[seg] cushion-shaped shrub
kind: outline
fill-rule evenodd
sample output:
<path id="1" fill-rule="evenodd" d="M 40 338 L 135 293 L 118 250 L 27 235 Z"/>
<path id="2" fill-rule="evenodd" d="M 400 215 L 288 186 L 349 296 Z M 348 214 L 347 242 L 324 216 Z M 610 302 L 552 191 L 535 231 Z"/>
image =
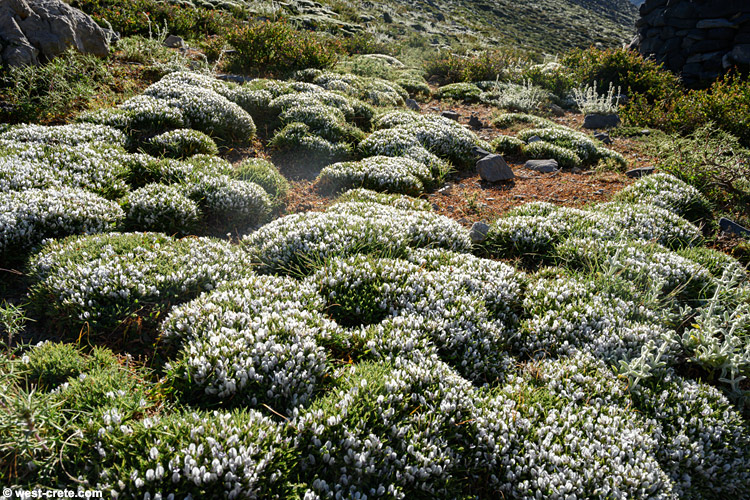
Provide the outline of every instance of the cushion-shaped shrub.
<path id="1" fill-rule="evenodd" d="M 201 132 L 190 129 L 175 129 L 150 138 L 147 142 L 147 148 L 152 154 L 166 156 L 172 158 L 186 158 L 199 154 L 218 155 L 218 148 L 212 138 Z"/>
<path id="2" fill-rule="evenodd" d="M 296 431 L 295 445 L 304 459 L 299 463 L 304 476 L 315 479 L 307 484 L 311 498 L 325 498 L 337 492 L 344 497 L 358 498 L 375 494 L 410 497 L 456 498 L 468 491 L 491 490 L 490 478 L 510 479 L 513 460 L 517 455 L 527 423 L 505 397 L 481 398 L 473 386 L 437 359 L 426 358 L 419 361 L 405 361 L 394 363 L 362 363 L 354 366 L 344 374 L 337 390 L 319 399 L 307 410 L 299 414 L 292 423 Z"/>
<path id="3" fill-rule="evenodd" d="M 396 128 L 377 130 L 360 143 L 358 147 L 360 153 L 365 157 L 376 156 L 406 157 L 429 166 L 434 175 L 447 172 L 449 167 L 445 162 L 425 148 L 414 134 L 397 126 Z"/>
<path id="4" fill-rule="evenodd" d="M 201 219 L 201 213 L 196 203 L 185 195 L 185 189 L 175 185 L 149 184 L 129 193 L 124 200 L 123 207 L 126 214 L 124 225 L 127 230 L 163 232 L 169 234 L 187 234 L 196 229 Z"/>
<path id="5" fill-rule="evenodd" d="M 105 232 L 113 229 L 124 217 L 123 211 L 116 202 L 109 201 L 95 194 L 81 189 L 64 187 L 45 189 L 32 189 L 16 192 L 0 193 L 0 254 L 8 258 L 21 256 L 47 238 L 56 238 L 72 235 Z"/>
<path id="6" fill-rule="evenodd" d="M 552 98 L 551 94 L 547 91 L 528 82 L 521 84 L 516 84 L 510 83 L 497 85 L 493 88 L 490 88 L 479 96 L 481 102 L 506 110 L 527 113 L 537 111 L 541 108 L 543 104 L 548 103 Z"/>
<path id="7" fill-rule="evenodd" d="M 267 160 L 259 158 L 248 158 L 237 165 L 231 175 L 235 178 L 245 181 L 252 182 L 259 185 L 267 192 L 271 199 L 276 204 L 283 203 L 287 196 L 290 188 L 289 183 L 274 164 Z"/>
<path id="8" fill-rule="evenodd" d="M 323 300 L 312 286 L 302 284 L 291 278 L 253 276 L 226 285 L 191 302 L 173 309 L 161 328 L 162 336 L 168 343 L 180 345 L 180 349 L 167 376 L 169 384 L 179 389 L 183 401 L 220 402 L 224 405 L 258 406 L 265 404 L 291 415 L 293 409 L 308 402 L 316 391 L 325 384 L 323 380 L 331 367 L 324 346 L 332 343 L 333 337 L 339 336 L 339 327 L 322 313 Z"/>
<path id="9" fill-rule="evenodd" d="M 481 89 L 472 83 L 461 82 L 446 85 L 439 88 L 436 95 L 441 100 L 449 99 L 459 101 L 463 101 L 471 103 L 479 102 L 480 96 L 482 92 Z"/>
<path id="10" fill-rule="evenodd" d="M 149 131 L 159 131 L 176 128 L 183 128 L 189 124 L 189 120 L 185 116 L 181 109 L 172 105 L 170 101 L 149 95 L 140 94 L 127 100 L 118 106 L 118 109 L 123 110 L 129 118 L 127 124 L 128 130 L 132 132 Z"/>
<path id="11" fill-rule="evenodd" d="M 674 483 L 675 492 L 682 498 L 696 499 L 722 495 L 732 496 L 745 491 L 750 477 L 750 463 L 747 458 L 750 447 L 750 434 L 745 421 L 734 405 L 714 387 L 702 382 L 684 379 L 670 370 L 639 384 L 631 390 L 634 407 L 643 413 L 645 417 L 654 419 L 658 446 L 656 456 L 662 468 L 670 477 Z"/>
<path id="12" fill-rule="evenodd" d="M 126 110 L 118 108 L 101 108 L 84 112 L 76 117 L 76 121 L 109 126 L 121 130 L 125 130 L 130 128 L 132 120 L 132 114 Z"/>
<path id="13" fill-rule="evenodd" d="M 227 175 L 214 176 L 206 175 L 201 175 L 185 187 L 189 197 L 198 203 L 205 216 L 210 227 L 215 231 L 219 233 L 227 231 L 244 231 L 248 228 L 256 226 L 266 222 L 272 207 L 271 199 L 262 187 L 252 182 L 234 179 Z"/>
<path id="14" fill-rule="evenodd" d="M 13 126 L 0 134 L 0 141 L 30 142 L 74 146 L 82 144 L 93 144 L 112 145 L 124 147 L 127 142 L 126 136 L 120 131 L 114 128 L 102 125 L 87 123 L 76 123 L 67 125 L 47 126 L 31 124 L 24 124 Z"/>
<path id="15" fill-rule="evenodd" d="M 408 158 L 376 156 L 367 158 L 357 162 L 343 162 L 327 166 L 320 173 L 316 182 L 321 189 L 330 192 L 337 192 L 354 188 L 364 188 L 379 191 L 417 196 L 424 191 L 425 185 L 430 186 L 435 183 L 427 166 Z"/>
<path id="16" fill-rule="evenodd" d="M 669 174 L 657 173 L 641 178 L 635 183 L 618 192 L 615 196 L 615 200 L 633 203 L 644 203 L 658 206 L 671 211 L 678 215 L 694 221 L 702 219 L 711 213 L 710 205 L 707 199 L 695 188 Z"/>
<path id="17" fill-rule="evenodd" d="M 730 256 L 725 253 L 711 248 L 697 246 L 677 250 L 677 254 L 698 264 L 704 268 L 716 278 L 728 277 L 736 279 L 741 282 L 746 281 L 748 277 L 746 268 L 736 259 Z"/>
<path id="18" fill-rule="evenodd" d="M 11 143 L 0 149 L 0 191 L 7 191 L 37 188 L 68 187 L 80 187 L 112 199 L 122 196 L 127 190 L 126 180 L 129 168 L 130 156 L 118 147 L 84 144 L 73 146 L 63 144 L 57 145 L 38 143 Z"/>
<path id="19" fill-rule="evenodd" d="M 500 135 L 490 142 L 490 143 L 494 151 L 502 155 L 516 155 L 522 153 L 525 143 L 516 137 L 504 135 Z"/>
<path id="20" fill-rule="evenodd" d="M 491 123 L 498 128 L 509 128 L 518 124 L 527 124 L 536 127 L 545 128 L 557 126 L 553 121 L 539 116 L 522 113 L 503 113 L 493 118 Z"/>
<path id="21" fill-rule="evenodd" d="M 554 159 L 563 168 L 573 168 L 582 166 L 582 161 L 578 155 L 572 150 L 544 141 L 536 141 L 523 147 L 523 154 L 527 157 L 533 159 Z"/>
<path id="22" fill-rule="evenodd" d="M 159 233 L 114 233 L 102 235 L 73 237 L 48 243 L 29 263 L 30 275 L 34 283 L 30 296 L 31 301 L 43 316 L 53 324 L 70 327 L 76 333 L 86 324 L 93 336 L 116 331 L 133 330 L 137 333 L 154 326 L 172 305 L 189 300 L 227 280 L 236 279 L 248 272 L 237 249 L 224 242 L 203 238 L 190 238 L 177 240 Z"/>
<path id="23" fill-rule="evenodd" d="M 327 213 L 310 212 L 285 216 L 262 227 L 257 231 L 244 237 L 243 241 L 250 262 L 257 264 L 257 270 L 262 273 L 309 273 L 329 257 L 351 255 L 357 253 L 369 253 L 398 256 L 408 247 L 437 247 L 469 252 L 471 246 L 468 231 L 451 219 L 428 212 L 396 209 L 375 203 L 348 202 L 333 206 Z"/>
<path id="24" fill-rule="evenodd" d="M 325 165 L 345 159 L 351 155 L 351 147 L 345 143 L 334 143 L 313 133 L 305 123 L 290 123 L 276 133 L 269 143 L 274 148 L 304 158 L 312 163 Z"/>
<path id="25" fill-rule="evenodd" d="M 343 142 L 356 143 L 364 138 L 364 132 L 346 122 L 343 113 L 336 108 L 322 104 L 317 104 L 291 106 L 281 112 L 279 119 L 285 124 L 298 122 L 306 124 L 314 134 L 333 142 Z"/>
<path id="26" fill-rule="evenodd" d="M 371 202 L 406 210 L 431 211 L 433 207 L 428 200 L 410 197 L 405 195 L 384 193 L 374 191 L 362 188 L 355 188 L 347 191 L 337 198 L 337 202 Z"/>
<path id="27" fill-rule="evenodd" d="M 549 128 L 535 128 L 522 130 L 518 134 L 518 138 L 525 141 L 534 136 L 539 137 L 543 141 L 573 151 L 580 159 L 584 163 L 591 163 L 598 159 L 597 146 L 587 135 L 565 127 L 556 126 Z"/>

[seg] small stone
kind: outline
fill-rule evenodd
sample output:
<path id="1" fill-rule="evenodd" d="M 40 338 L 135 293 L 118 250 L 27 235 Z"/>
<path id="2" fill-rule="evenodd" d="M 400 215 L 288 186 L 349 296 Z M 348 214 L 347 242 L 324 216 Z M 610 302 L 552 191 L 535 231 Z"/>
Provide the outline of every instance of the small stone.
<path id="1" fill-rule="evenodd" d="M 650 165 L 649 167 L 642 167 L 633 169 L 626 172 L 625 175 L 630 178 L 638 178 L 653 174 L 656 168 Z"/>
<path id="2" fill-rule="evenodd" d="M 469 236 L 474 244 L 479 244 L 486 240 L 490 227 L 489 225 L 483 222 L 476 222 L 472 225 Z"/>
<path id="3" fill-rule="evenodd" d="M 561 107 L 555 104 L 552 104 L 549 106 L 549 110 L 554 116 L 561 117 L 565 115 L 565 110 Z"/>
<path id="4" fill-rule="evenodd" d="M 535 135 L 534 135 L 527 140 L 527 144 L 533 144 L 531 143 L 542 141 L 542 140 L 539 136 Z"/>
<path id="5" fill-rule="evenodd" d="M 383 21 L 388 24 L 392 23 L 393 21 L 393 19 L 390 13 L 386 12 L 384 12 L 383 15 Z"/>
<path id="6" fill-rule="evenodd" d="M 585 115 L 583 127 L 589 129 L 607 129 L 617 127 L 621 122 L 619 116 L 616 114 L 589 114 Z"/>
<path id="7" fill-rule="evenodd" d="M 405 100 L 405 102 L 406 106 L 410 109 L 414 111 L 421 111 L 421 107 L 419 105 L 416 100 L 409 98 Z"/>
<path id="8" fill-rule="evenodd" d="M 451 110 L 447 110 L 442 112 L 440 116 L 456 121 L 458 121 L 460 115 L 456 112 Z"/>
<path id="9" fill-rule="evenodd" d="M 516 178 L 512 170 L 501 156 L 496 154 L 492 154 L 481 159 L 477 162 L 476 166 L 481 179 L 488 182 L 496 182 Z"/>
<path id="10" fill-rule="evenodd" d="M 474 156 L 478 159 L 483 158 L 492 154 L 488 151 L 478 146 L 473 146 L 472 148 L 472 152 Z"/>
<path id="11" fill-rule="evenodd" d="M 726 233 L 729 233 L 745 237 L 750 235 L 750 229 L 744 227 L 726 218 L 723 217 L 719 219 L 719 226 L 722 231 Z"/>
<path id="12" fill-rule="evenodd" d="M 468 125 L 474 129 L 480 129 L 484 127 L 483 123 L 476 115 L 472 115 L 469 120 Z"/>
<path id="13" fill-rule="evenodd" d="M 169 48 L 184 48 L 185 44 L 184 40 L 179 36 L 175 35 L 170 35 L 164 40 L 163 45 Z"/>
<path id="14" fill-rule="evenodd" d="M 551 159 L 542 159 L 540 160 L 529 160 L 525 163 L 524 167 L 527 169 L 542 173 L 550 173 L 557 172 L 559 169 L 557 160 Z"/>
<path id="15" fill-rule="evenodd" d="M 603 132 L 599 132 L 594 134 L 594 138 L 598 140 L 607 145 L 611 145 L 613 141 L 612 140 L 608 133 Z"/>
<path id="16" fill-rule="evenodd" d="M 526 198 L 526 196 L 525 195 L 521 195 L 517 194 L 513 196 L 513 200 L 514 199 L 522 200 Z"/>

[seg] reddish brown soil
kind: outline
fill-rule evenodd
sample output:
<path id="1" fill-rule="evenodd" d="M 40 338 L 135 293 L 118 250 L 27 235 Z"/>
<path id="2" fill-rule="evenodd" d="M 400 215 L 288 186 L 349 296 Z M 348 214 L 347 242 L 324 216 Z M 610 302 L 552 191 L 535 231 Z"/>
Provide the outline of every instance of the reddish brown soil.
<path id="1" fill-rule="evenodd" d="M 431 202 L 435 211 L 469 225 L 478 220 L 491 221 L 502 215 L 515 206 L 534 201 L 545 201 L 572 207 L 581 207 L 588 204 L 608 201 L 614 194 L 632 181 L 621 172 L 599 172 L 588 170 L 574 172 L 567 170 L 549 174 L 542 174 L 524 169 L 522 158 L 505 157 L 516 175 L 515 180 L 492 184 L 481 181 L 476 171 L 459 172 L 448 176 L 446 183 L 437 190 L 422 196 Z M 315 189 L 314 182 L 318 169 L 305 167 L 303 162 L 286 161 L 282 158 L 273 157 L 274 162 L 291 182 L 292 187 L 287 206 L 287 213 L 324 209 L 333 202 L 333 198 L 324 196 Z M 515 135 L 516 129 L 501 130 L 490 125 L 493 116 L 499 113 L 495 108 L 481 104 L 461 104 L 432 101 L 421 105 L 423 114 L 440 114 L 443 110 L 452 109 L 460 114 L 459 123 L 466 124 L 473 113 L 485 124 L 482 129 L 474 131 L 483 139 L 489 141 L 501 134 Z M 653 159 L 644 155 L 636 142 L 629 139 L 615 138 L 611 148 L 623 154 L 628 162 L 629 169 L 653 164 Z M 257 143 L 245 149 L 234 151 L 228 156 L 233 163 L 247 156 L 270 156 Z M 552 117 L 556 122 L 580 130 L 583 119 L 581 115 L 568 113 L 561 117 Z"/>

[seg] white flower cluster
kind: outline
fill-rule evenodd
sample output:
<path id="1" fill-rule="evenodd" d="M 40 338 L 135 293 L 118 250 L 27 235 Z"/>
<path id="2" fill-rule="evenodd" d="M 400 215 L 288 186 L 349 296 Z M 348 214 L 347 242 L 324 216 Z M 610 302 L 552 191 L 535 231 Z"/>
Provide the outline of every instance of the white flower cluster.
<path id="1" fill-rule="evenodd" d="M 250 139 L 255 133 L 255 125 L 250 115 L 245 110 L 222 94 L 228 93 L 228 87 L 223 83 L 208 76 L 183 72 L 176 72 L 167 75 L 147 88 L 142 95 L 134 97 L 119 106 L 133 114 L 133 127 L 147 125 L 151 128 L 159 129 L 165 127 L 174 128 L 189 127 L 221 138 L 245 140 Z"/>
<path id="2" fill-rule="evenodd" d="M 172 500 L 182 498 L 199 498 L 203 497 L 235 499 L 250 498 L 275 498 L 287 472 L 286 453 L 290 440 L 282 435 L 280 426 L 256 411 L 176 413 L 168 416 L 149 417 L 140 421 L 124 420 L 114 409 L 102 419 L 102 426 L 98 434 L 97 446 L 99 450 L 138 449 L 139 453 L 123 457 L 111 453 L 97 461 L 99 477 L 95 484 L 98 489 L 108 491 L 113 498 L 140 498 Z"/>
<path id="3" fill-rule="evenodd" d="M 23 124 L 14 126 L 0 134 L 0 141 L 26 142 L 52 144 L 61 144 L 71 146 L 76 146 L 82 144 L 94 144 L 111 145 L 124 147 L 127 142 L 126 136 L 118 130 L 107 126 L 88 123 L 78 123 L 68 125 L 48 126 L 29 124 Z"/>
<path id="4" fill-rule="evenodd" d="M 581 351 L 586 351 L 601 340 L 614 335 L 627 324 L 637 311 L 636 306 L 610 294 L 598 293 L 593 283 L 573 278 L 541 278 L 529 286 L 524 297 L 524 313 L 529 317 L 522 321 L 519 338 L 514 339 L 514 346 L 517 351 L 536 359 L 566 355 Z"/>
<path id="5" fill-rule="evenodd" d="M 376 128 L 384 129 L 402 130 L 415 137 L 425 149 L 442 158 L 447 159 L 460 166 L 474 165 L 475 158 L 472 150 L 476 146 L 488 149 L 489 145 L 480 139 L 473 133 L 454 121 L 444 117 L 420 114 L 406 111 L 395 111 L 381 116 L 376 122 Z"/>
<path id="6" fill-rule="evenodd" d="M 377 130 L 360 143 L 358 148 L 361 154 L 366 157 L 373 156 L 406 157 L 428 166 L 434 175 L 447 172 L 450 166 L 424 147 L 414 134 L 400 127 Z"/>
<path id="7" fill-rule="evenodd" d="M 457 101 L 474 102 L 478 102 L 483 91 L 476 85 L 472 83 L 460 82 L 441 86 L 438 90 L 436 96 L 439 99 L 444 100 L 449 99 Z"/>
<path id="8" fill-rule="evenodd" d="M 170 342 L 181 344 L 181 349 L 167 379 L 198 400 L 227 401 L 231 404 L 257 406 L 267 403 L 278 412 L 290 412 L 292 408 L 307 403 L 330 369 L 327 353 L 321 345 L 330 344 L 330 339 L 339 333 L 340 328 L 321 313 L 324 303 L 312 286 L 299 283 L 290 278 L 260 276 L 239 280 L 173 310 L 161 327 L 163 337 Z"/>
<path id="9" fill-rule="evenodd" d="M 552 255 L 554 246 L 574 233 L 577 237 L 613 240 L 636 240 L 653 241 L 671 248 L 689 247 L 700 242 L 702 238 L 700 230 L 688 221 L 669 211 L 656 206 L 624 203 L 604 203 L 585 210 L 534 203 L 509 212 L 506 217 L 498 219 L 491 227 L 484 245 L 494 255 L 505 257 L 518 255 L 532 259 L 543 259 Z"/>
<path id="10" fill-rule="evenodd" d="M 294 444 L 301 454 L 301 470 L 308 481 L 306 498 L 413 498 L 427 495 L 433 498 L 457 498 L 469 491 L 484 491 L 488 497 L 498 497 L 497 481 L 516 457 L 522 445 L 520 434 L 526 430 L 527 422 L 514 408 L 514 403 L 503 397 L 483 399 L 472 386 L 441 362 L 433 358 L 424 358 L 419 361 L 396 360 L 393 365 L 361 363 L 345 373 L 339 390 L 323 398 L 307 411 L 301 412 L 291 423 L 297 431 Z"/>
<path id="11" fill-rule="evenodd" d="M 77 187 L 86 189 L 110 198 L 115 198 L 125 193 L 127 189 L 125 178 L 128 168 L 129 155 L 118 147 L 95 145 L 83 143 L 75 146 L 38 143 L 24 143 L 7 142 L 0 145 L 0 192 L 15 191 L 36 188 L 48 188 Z"/>
<path id="12" fill-rule="evenodd" d="M 403 210 L 431 211 L 432 207 L 429 201 L 404 195 L 383 193 L 378 192 L 361 188 L 357 188 L 345 192 L 336 200 L 339 202 L 368 202 L 377 203 Z"/>
<path id="13" fill-rule="evenodd" d="M 493 125 L 499 128 L 509 128 L 517 124 L 526 124 L 541 128 L 548 128 L 560 126 L 553 121 L 539 116 L 522 113 L 501 113 L 492 120 Z"/>
<path id="14" fill-rule="evenodd" d="M 191 300 L 203 291 L 212 289 L 222 282 L 240 277 L 249 271 L 242 262 L 242 251 L 216 239 L 196 238 L 177 240 L 159 233 L 140 233 L 124 234 L 106 234 L 71 238 L 47 244 L 29 263 L 30 274 L 35 283 L 30 297 L 53 321 L 81 326 L 87 322 L 96 333 L 105 333 L 124 325 L 133 314 L 137 314 L 145 321 L 155 321 L 157 316 L 173 304 Z"/>
<path id="15" fill-rule="evenodd" d="M 198 202 L 206 217 L 210 219 L 220 231 L 229 230 L 244 230 L 265 223 L 271 211 L 272 202 L 268 194 L 261 186 L 252 182 L 234 179 L 226 175 L 200 175 L 185 187 L 190 198 Z"/>
<path id="16" fill-rule="evenodd" d="M 270 104 L 270 108 L 276 110 L 280 113 L 287 109 L 302 106 L 306 106 L 323 105 L 335 108 L 342 113 L 347 120 L 353 119 L 355 112 L 351 99 L 335 92 L 323 90 L 322 88 L 312 85 L 319 91 L 311 92 L 307 92 L 285 93 L 274 99 Z"/>
<path id="17" fill-rule="evenodd" d="M 606 368 L 587 356 L 527 364 L 522 376 L 504 389 L 512 398 L 521 400 L 520 412 L 527 420 L 530 431 L 522 436 L 524 447 L 513 459 L 503 489 L 505 498 L 552 498 L 562 500 L 569 498 L 642 498 L 676 500 L 669 477 L 665 474 L 655 456 L 659 440 L 653 435 L 653 423 L 641 418 L 620 401 L 626 399 L 623 387 Z"/>
<path id="18" fill-rule="evenodd" d="M 295 123 L 303 123 L 309 127 L 312 133 L 332 142 L 357 142 L 364 137 L 364 133 L 355 127 L 347 124 L 343 113 L 334 107 L 319 103 L 303 104 L 288 107 L 282 111 L 279 117 L 282 123 L 286 124 Z"/>
<path id="19" fill-rule="evenodd" d="M 446 264 L 435 270 L 428 271 L 404 260 L 357 255 L 346 259 L 333 259 L 309 278 L 320 286 L 320 292 L 328 302 L 328 313 L 341 324 L 347 326 L 376 325 L 387 318 L 402 316 L 424 318 L 416 335 L 427 337 L 436 347 L 440 356 L 468 379 L 485 383 L 500 380 L 512 362 L 506 351 L 509 334 L 506 323 L 515 320 L 513 307 L 520 307 L 519 286 L 512 269 L 500 267 L 494 268 L 456 257 L 452 260 L 456 265 Z M 393 338 L 385 340 L 376 337 L 375 350 L 382 353 L 397 352 L 404 339 Z M 495 278 L 498 282 L 485 286 L 481 282 L 482 277 L 472 276 L 471 264 L 484 271 L 485 277 Z M 365 337 L 373 336 L 379 329 L 366 328 Z"/>
<path id="20" fill-rule="evenodd" d="M 397 255 L 408 247 L 437 247 L 467 252 L 471 249 L 471 241 L 468 236 L 468 231 L 451 219 L 424 211 L 403 210 L 371 202 L 347 202 L 333 206 L 327 213 L 311 212 L 289 215 L 276 220 L 262 227 L 257 231 L 243 238 L 243 243 L 249 255 L 249 260 L 258 265 L 259 272 L 266 273 L 290 272 L 297 271 L 308 272 L 329 257 L 351 255 L 357 253 L 378 253 L 382 255 Z"/>
<path id="21" fill-rule="evenodd" d="M 362 188 L 393 193 L 400 193 L 417 196 L 424 192 L 425 185 L 430 186 L 435 184 L 437 180 L 433 178 L 428 167 L 409 158 L 397 157 L 376 156 L 367 158 L 357 162 L 344 162 L 326 166 L 320 173 L 316 181 L 320 187 L 330 192 L 338 192 L 354 188 Z"/>
<path id="22" fill-rule="evenodd" d="M 125 198 L 123 204 L 126 214 L 125 224 L 127 228 L 142 231 L 155 231 L 170 234 L 187 234 L 196 227 L 201 219 L 201 213 L 197 204 L 185 196 L 185 190 L 175 185 L 149 184 L 129 193 Z"/>
<path id="23" fill-rule="evenodd" d="M 731 403 L 715 388 L 702 382 L 685 379 L 668 370 L 650 383 L 640 384 L 632 389 L 634 406 L 647 417 L 652 419 L 656 428 L 654 435 L 658 444 L 656 456 L 663 469 L 674 482 L 674 489 L 680 498 L 710 498 L 720 494 L 730 498 L 746 494 L 750 478 L 750 462 L 747 457 L 750 446 L 750 433 L 746 422 Z"/>
<path id="24" fill-rule="evenodd" d="M 693 220 L 707 216 L 711 211 L 710 206 L 706 198 L 695 188 L 669 174 L 663 173 L 658 173 L 641 178 L 635 183 L 618 192 L 614 199 L 625 202 L 651 204 L 671 211 L 680 216 Z"/>
<path id="25" fill-rule="evenodd" d="M 219 151 L 215 142 L 207 135 L 201 132 L 190 129 L 175 129 L 150 138 L 146 143 L 149 150 L 153 153 L 175 158 L 185 158 L 198 154 L 217 155 Z"/>
<path id="26" fill-rule="evenodd" d="M 303 123 L 296 122 L 289 124 L 275 134 L 269 144 L 274 147 L 284 150 L 288 150 L 303 156 L 309 161 L 319 162 L 326 164 L 349 157 L 351 153 L 351 147 L 345 143 L 334 143 L 324 138 L 314 134 L 307 125 Z"/>
<path id="27" fill-rule="evenodd" d="M 567 148 L 559 146 L 549 142 L 543 141 L 537 141 L 530 144 L 524 145 L 522 149 L 524 156 L 531 159 L 552 159 L 556 160 L 559 166 L 563 168 L 575 168 L 583 165 L 581 158 L 573 151 Z"/>
<path id="28" fill-rule="evenodd" d="M 646 290 L 655 291 L 662 295 L 671 293 L 695 300 L 710 294 L 714 285 L 712 275 L 700 265 L 657 244 L 628 240 L 616 241 L 587 238 L 570 238 L 556 248 L 557 255 L 571 267 L 584 269 L 588 271 L 600 270 L 611 275 L 616 275 Z"/>
<path id="29" fill-rule="evenodd" d="M 516 137 L 505 135 L 498 135 L 490 143 L 493 148 L 493 150 L 502 155 L 512 155 L 519 154 L 524 150 L 525 143 Z"/>
<path id="30" fill-rule="evenodd" d="M 579 157 L 582 162 L 589 163 L 598 158 L 598 147 L 586 134 L 572 130 L 566 127 L 557 126 L 548 128 L 538 128 L 524 129 L 517 134 L 518 138 L 526 142 L 532 137 L 536 136 L 544 141 L 572 151 Z"/>
<path id="31" fill-rule="evenodd" d="M 327 90 L 341 92 L 347 95 L 365 101 L 375 106 L 386 107 L 399 107 L 404 105 L 404 100 L 409 96 L 405 90 L 395 83 L 377 78 L 370 78 L 349 74 L 325 72 L 312 79 L 313 83 Z"/>
<path id="32" fill-rule="evenodd" d="M 103 125 L 121 130 L 128 129 L 132 123 L 133 116 L 128 110 L 117 108 L 100 108 L 90 111 L 85 111 L 76 117 L 76 121 L 81 122 Z"/>
<path id="33" fill-rule="evenodd" d="M 121 221 L 124 215 L 117 203 L 109 201 L 97 195 L 81 189 L 64 187 L 47 189 L 30 189 L 16 192 L 0 193 L 0 255 L 4 255 L 19 257 L 46 238 L 58 238 L 75 234 L 88 234 L 108 231 Z"/>

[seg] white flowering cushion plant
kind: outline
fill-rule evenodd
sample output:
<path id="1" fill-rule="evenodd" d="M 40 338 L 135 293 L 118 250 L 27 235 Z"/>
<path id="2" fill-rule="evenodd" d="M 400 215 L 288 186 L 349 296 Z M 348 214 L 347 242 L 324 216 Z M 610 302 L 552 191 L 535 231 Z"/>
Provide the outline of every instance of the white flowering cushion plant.
<path id="1" fill-rule="evenodd" d="M 93 193 L 77 188 L 62 187 L 46 189 L 30 189 L 16 192 L 0 193 L 0 255 L 8 259 L 20 257 L 47 238 L 61 238 L 69 235 L 105 232 L 114 229 L 124 216 L 123 212 L 116 202 L 109 201 Z"/>
<path id="2" fill-rule="evenodd" d="M 127 230 L 152 231 L 184 235 L 196 230 L 202 216 L 201 212 L 197 204 L 185 195 L 185 189 L 174 185 L 150 184 L 129 193 L 124 199 L 123 206 L 126 213 L 124 225 Z"/>
<path id="3" fill-rule="evenodd" d="M 16 125 L 1 133 L 0 134 L 0 141 L 8 141 L 37 143 L 60 144 L 71 146 L 76 146 L 82 144 L 93 144 L 125 146 L 127 142 L 126 136 L 117 129 L 102 125 L 87 123 L 80 123 L 67 125 L 48 126 L 29 124 Z"/>
<path id="4" fill-rule="evenodd" d="M 84 325 L 88 325 L 93 335 L 107 334 L 115 330 L 126 331 L 131 329 L 137 333 L 158 321 L 163 313 L 176 303 L 187 301 L 227 280 L 236 279 L 249 271 L 243 262 L 239 251 L 226 243 L 216 240 L 197 238 L 177 240 L 159 233 L 112 234 L 76 237 L 49 243 L 30 260 L 29 269 L 34 285 L 29 298 L 52 324 L 73 327 L 76 332 Z"/>
<path id="5" fill-rule="evenodd" d="M 351 201 L 358 202 L 371 202 L 393 207 L 398 209 L 422 211 L 432 211 L 432 206 L 429 201 L 419 198 L 415 198 L 405 195 L 383 193 L 362 188 L 355 188 L 347 191 L 337 198 L 337 202 L 347 202 Z"/>
<path id="6" fill-rule="evenodd" d="M 197 154 L 217 155 L 219 151 L 215 142 L 207 135 L 201 132 L 190 129 L 175 129 L 150 138 L 147 142 L 147 149 L 153 154 L 167 156 L 173 158 L 184 158 L 193 156 Z"/>
<path id="7" fill-rule="evenodd" d="M 423 193 L 426 185 L 430 187 L 434 186 L 438 180 L 433 178 L 428 167 L 409 158 L 397 157 L 376 156 L 367 158 L 357 162 L 348 162 L 338 163 L 325 167 L 318 176 L 316 183 L 321 189 L 330 192 L 337 192 L 354 188 L 364 188 L 379 191 L 417 196 Z"/>
<path id="8" fill-rule="evenodd" d="M 706 198 L 695 188 L 669 174 L 657 173 L 640 179 L 634 184 L 623 189 L 615 195 L 615 200 L 633 203 L 644 203 L 658 206 L 693 221 L 702 219 L 711 213 L 711 208 Z"/>

